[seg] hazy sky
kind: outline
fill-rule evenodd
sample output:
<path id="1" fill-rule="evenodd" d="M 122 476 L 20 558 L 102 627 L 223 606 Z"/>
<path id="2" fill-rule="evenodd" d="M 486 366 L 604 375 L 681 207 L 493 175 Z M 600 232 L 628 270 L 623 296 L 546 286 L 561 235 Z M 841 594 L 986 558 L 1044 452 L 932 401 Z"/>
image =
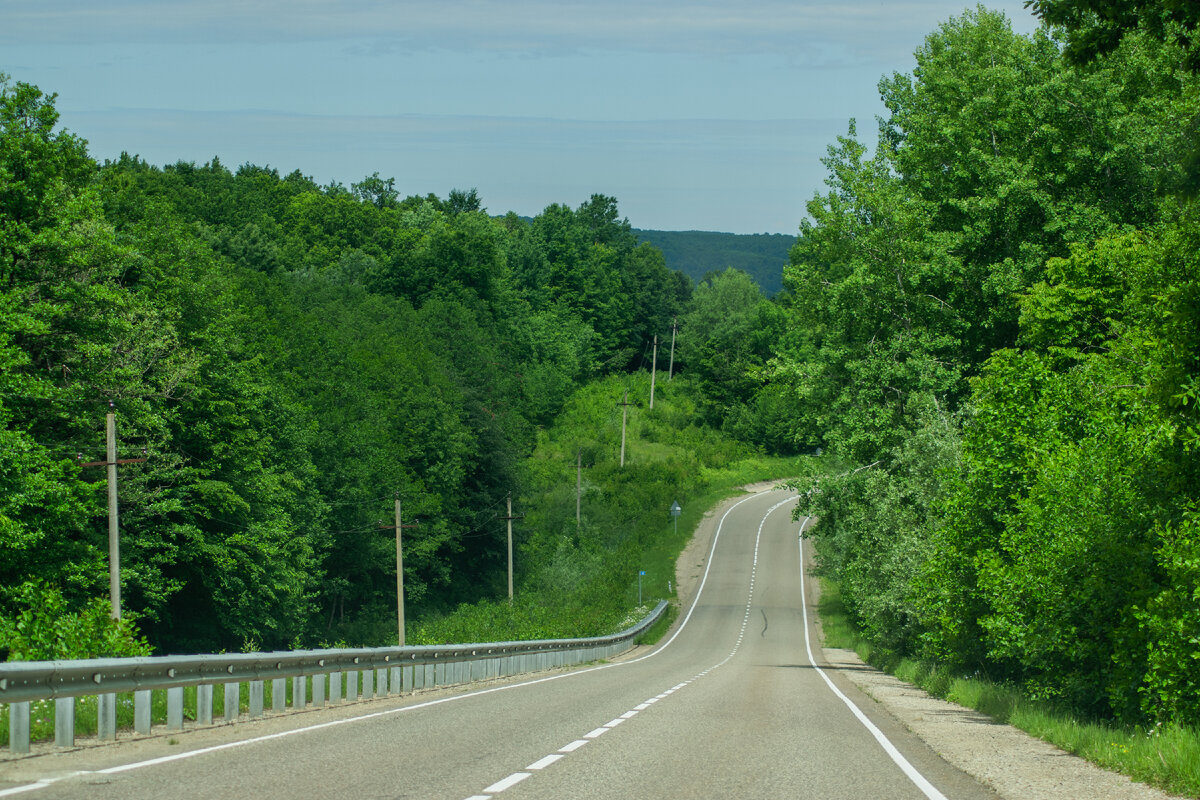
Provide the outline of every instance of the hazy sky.
<path id="1" fill-rule="evenodd" d="M 912 70 L 912 53 L 938 24 L 968 7 L 962 0 L 790 0 L 587 0 L 0 0 L 0 71 L 56 94 L 64 126 L 87 139 L 95 158 L 115 158 L 123 149 L 156 164 L 219 158 L 231 168 L 247 162 L 349 184 L 374 172 L 395 178 L 402 195 L 476 188 L 489 212 L 534 215 L 553 202 L 576 206 L 594 193 L 613 195 L 635 228 L 793 233 L 826 173 L 819 159 L 852 116 L 873 142 L 876 115 L 884 113 L 875 85 L 884 73 Z M 1019 32 L 1031 32 L 1036 22 L 1019 0 L 987 3 L 1006 12 Z"/>

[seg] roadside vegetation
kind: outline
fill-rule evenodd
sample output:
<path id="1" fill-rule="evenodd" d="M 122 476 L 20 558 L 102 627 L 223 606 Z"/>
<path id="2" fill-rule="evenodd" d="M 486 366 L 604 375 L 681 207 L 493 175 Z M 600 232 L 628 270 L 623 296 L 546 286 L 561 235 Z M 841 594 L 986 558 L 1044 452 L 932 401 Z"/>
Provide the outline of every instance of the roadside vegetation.
<path id="1" fill-rule="evenodd" d="M 743 271 L 713 271 L 695 285 L 637 237 L 611 198 L 595 195 L 575 208 L 553 204 L 533 220 L 489 216 L 473 191 L 407 199 L 377 173 L 345 188 L 249 165 L 149 165 L 132 155 L 97 165 L 80 138 L 57 129 L 52 97 L 20 82 L 0 81 L 0 519 L 0 636 L 12 659 L 325 643 L 388 644 L 395 607 L 390 515 L 398 492 L 407 518 L 405 576 L 415 640 L 518 638 L 609 632 L 637 611 L 637 575 L 644 570 L 642 606 L 668 595 L 673 561 L 699 514 L 740 483 L 792 474 L 823 575 L 836 584 L 845 619 L 826 629 L 949 696 L 966 698 L 1109 765 L 1125 750 L 1130 773 L 1195 793 L 1186 770 L 1153 766 L 1190 758 L 1200 719 L 1200 408 L 1200 18 L 1188 4 L 1038 0 L 1031 5 L 1058 27 L 1018 36 L 1004 16 L 978 6 L 946 21 L 919 44 L 911 70 L 882 77 L 878 146 L 867 148 L 853 121 L 827 152 L 828 190 L 812 198 L 772 300 Z M 122 458 L 145 451 L 147 462 L 122 469 L 128 622 L 105 624 L 106 577 L 103 478 L 93 469 L 107 411 L 120 415 Z M 516 516 L 516 600 L 508 604 L 504 519 L 508 496 Z M 675 380 L 657 382 L 654 410 L 647 408 L 656 335 L 659 376 L 674 331 Z M 584 465 L 580 520 L 575 521 L 575 464 Z M 621 417 L 628 410 L 626 466 L 619 466 Z M 677 537 L 667 511 L 675 500 L 684 508 Z"/>
<path id="2" fill-rule="evenodd" d="M 1191 726 L 1134 726 L 1117 724 L 1110 719 L 1083 716 L 1075 709 L 1034 697 L 1017 685 L 995 682 L 980 674 L 965 676 L 932 662 L 881 652 L 858 631 L 845 610 L 837 582 L 822 576 L 819 612 L 826 647 L 854 650 L 862 660 L 938 697 L 974 710 L 1019 729 L 1103 767 L 1181 796 L 1200 797 L 1200 731 Z"/>

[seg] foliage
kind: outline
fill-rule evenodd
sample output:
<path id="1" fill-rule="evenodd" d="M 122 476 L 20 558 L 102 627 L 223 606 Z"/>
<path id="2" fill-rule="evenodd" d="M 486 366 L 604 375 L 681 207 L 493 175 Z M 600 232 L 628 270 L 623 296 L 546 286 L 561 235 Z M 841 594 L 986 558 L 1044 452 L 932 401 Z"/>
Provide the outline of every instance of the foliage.
<path id="1" fill-rule="evenodd" d="M 1129 722 L 1197 725 L 1195 544 L 1197 384 L 1200 363 L 1196 206 L 1168 194 L 1183 185 L 1198 84 L 1169 38 L 1130 33 L 1103 59 L 1083 70 L 1067 61 L 1049 32 L 1016 37 L 1002 16 L 979 9 L 941 25 L 917 52 L 915 70 L 880 82 L 890 112 L 873 155 L 850 134 L 829 150 L 830 192 L 813 200 L 786 273 L 789 326 L 772 363 L 771 384 L 789 392 L 801 412 L 793 418 L 849 464 L 842 473 L 804 481 L 823 570 L 838 580 L 845 609 L 879 654 L 931 658 L 953 674 L 980 672 L 1081 713 Z"/>
<path id="2" fill-rule="evenodd" d="M 11 617 L 0 615 L 0 646 L 4 649 L 7 660 L 54 660 L 102 657 L 143 656 L 150 654 L 150 646 L 137 634 L 134 619 L 125 614 L 120 621 L 111 618 L 111 607 L 106 599 L 97 598 L 78 611 L 69 610 L 61 592 L 53 587 L 38 581 L 32 581 L 6 590 L 5 605 L 13 611 Z"/>
<path id="3" fill-rule="evenodd" d="M 1200 71 L 1200 42 L 1195 41 L 1200 22 L 1200 9 L 1185 0 L 1169 0 L 1165 2 L 1152 2 L 1145 0 L 1030 0 L 1025 5 L 1047 23 L 1065 28 L 1068 34 L 1065 56 L 1077 62 L 1084 62 L 1115 51 L 1125 36 L 1141 30 L 1161 39 L 1178 37 L 1188 55 L 1187 65 L 1193 71 Z"/>
<path id="4" fill-rule="evenodd" d="M 795 242 L 795 236 L 780 234 L 741 234 L 699 231 L 663 231 L 633 229 L 639 240 L 661 250 L 669 268 L 684 274 L 698 284 L 730 268 L 749 274 L 767 297 L 776 296 L 782 290 L 782 269 L 788 260 L 788 252 Z"/>
<path id="5" fill-rule="evenodd" d="M 0 271 L 0 490 L 0 576 L 6 586 L 43 585 L 63 598 L 63 614 L 84 613 L 107 587 L 104 472 L 78 463 L 101 460 L 105 413 L 115 412 L 122 461 L 119 475 L 123 602 L 155 649 L 231 649 L 250 641 L 268 649 L 327 639 L 384 644 L 392 633 L 395 555 L 385 528 L 396 496 L 419 526 L 406 532 L 405 583 L 412 616 L 434 615 L 503 590 L 503 538 L 493 516 L 507 494 L 521 491 L 519 465 L 533 447 L 535 426 L 549 424 L 578 385 L 599 372 L 627 370 L 685 303 L 690 286 L 653 248 L 639 245 L 613 199 L 597 194 L 574 210 L 553 206 L 530 223 L 488 217 L 475 190 L 401 199 L 395 180 L 374 174 L 346 188 L 250 165 L 231 171 L 219 162 L 154 167 L 131 155 L 98 167 L 78 137 L 58 131 L 52 96 L 6 78 L 0 84 Z M 20 614 L 16 595 L 0 598 L 5 619 Z"/>
<path id="6" fill-rule="evenodd" d="M 515 524 L 517 596 L 512 604 L 490 600 L 458 607 L 452 614 L 417 625 L 411 636 L 418 642 L 481 641 L 608 634 L 621 628 L 638 599 L 638 572 L 644 572 L 643 603 L 650 607 L 660 598 L 670 599 L 675 561 L 705 509 L 743 484 L 792 474 L 799 466 L 792 460 L 763 461 L 746 447 L 711 429 L 695 424 L 697 386 L 686 378 L 657 384 L 653 411 L 648 406 L 649 375 L 642 372 L 590 381 L 571 397 L 555 425 L 538 434 L 538 444 L 525 467 L 524 490 L 513 505 L 522 518 Z M 626 466 L 620 467 L 621 401 L 627 388 L 635 405 L 628 414 Z M 686 511 L 674 526 L 667 509 L 677 500 Z M 581 466 L 579 522 L 576 518 L 577 465 Z"/>

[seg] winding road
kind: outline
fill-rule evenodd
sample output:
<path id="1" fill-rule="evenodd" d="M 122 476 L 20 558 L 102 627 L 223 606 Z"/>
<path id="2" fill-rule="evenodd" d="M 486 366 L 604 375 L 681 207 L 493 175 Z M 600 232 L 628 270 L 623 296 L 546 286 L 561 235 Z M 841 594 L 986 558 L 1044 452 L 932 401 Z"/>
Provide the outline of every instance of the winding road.
<path id="1" fill-rule="evenodd" d="M 141 798 L 406 798 L 462 800 L 545 798 L 897 798 L 994 798 L 990 790 L 951 766 L 820 660 L 802 568 L 801 523 L 792 522 L 793 494 L 773 489 L 726 502 L 711 517 L 715 532 L 698 587 L 661 644 L 619 661 L 453 692 L 418 694 L 272 718 L 258 722 L 36 758 L 5 765 L 0 796 L 137 800 Z"/>

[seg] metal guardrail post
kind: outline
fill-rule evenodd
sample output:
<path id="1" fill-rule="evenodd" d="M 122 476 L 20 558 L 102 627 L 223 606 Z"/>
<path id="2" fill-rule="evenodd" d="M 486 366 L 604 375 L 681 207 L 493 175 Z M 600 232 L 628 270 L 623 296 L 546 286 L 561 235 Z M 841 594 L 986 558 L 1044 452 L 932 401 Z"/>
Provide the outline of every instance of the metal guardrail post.
<path id="1" fill-rule="evenodd" d="M 287 678 L 277 678 L 272 680 L 271 685 L 272 689 L 271 706 L 271 710 L 276 713 L 283 713 L 286 709 Z"/>
<path id="2" fill-rule="evenodd" d="M 55 743 L 57 747 L 73 747 L 75 743 L 75 698 L 70 696 L 65 698 L 57 698 L 55 702 Z"/>
<path id="3" fill-rule="evenodd" d="M 307 680 L 305 676 L 299 675 L 292 678 L 292 688 L 293 694 L 292 707 L 295 709 L 302 709 L 306 707 L 307 693 Z"/>
<path id="4" fill-rule="evenodd" d="M 28 701 L 9 704 L 9 734 L 10 748 L 13 753 L 26 754 L 30 752 L 30 703 Z"/>
<path id="5" fill-rule="evenodd" d="M 326 703 L 326 698 L 327 676 L 324 674 L 317 674 L 312 677 L 312 705 L 315 707 L 323 707 Z"/>
<path id="6" fill-rule="evenodd" d="M 329 703 L 335 703 L 340 702 L 342 695 L 342 672 L 333 672 L 329 674 Z"/>
<path id="7" fill-rule="evenodd" d="M 116 740 L 116 693 L 107 693 L 98 695 L 97 706 L 97 722 L 98 736 L 99 740 Z"/>
<path id="8" fill-rule="evenodd" d="M 207 725 L 211 725 L 213 721 L 213 686 L 210 684 L 202 684 L 197 686 L 197 703 L 196 720 L 198 724 Z"/>
<path id="9" fill-rule="evenodd" d="M 183 730 L 184 704 L 184 687 L 174 687 L 167 689 L 166 693 L 167 701 L 167 719 L 166 726 L 168 730 L 175 731 Z"/>
<path id="10" fill-rule="evenodd" d="M 224 720 L 227 722 L 232 722 L 236 720 L 240 714 L 240 685 L 238 682 L 224 683 Z"/>
<path id="11" fill-rule="evenodd" d="M 137 734 L 149 735 L 151 731 L 151 708 L 152 694 L 150 690 L 139 690 L 134 693 L 134 729 Z"/>
<path id="12" fill-rule="evenodd" d="M 264 715 L 265 695 L 265 686 L 264 681 L 259 680 L 249 681 L 249 716 L 253 718 L 260 717 Z"/>

